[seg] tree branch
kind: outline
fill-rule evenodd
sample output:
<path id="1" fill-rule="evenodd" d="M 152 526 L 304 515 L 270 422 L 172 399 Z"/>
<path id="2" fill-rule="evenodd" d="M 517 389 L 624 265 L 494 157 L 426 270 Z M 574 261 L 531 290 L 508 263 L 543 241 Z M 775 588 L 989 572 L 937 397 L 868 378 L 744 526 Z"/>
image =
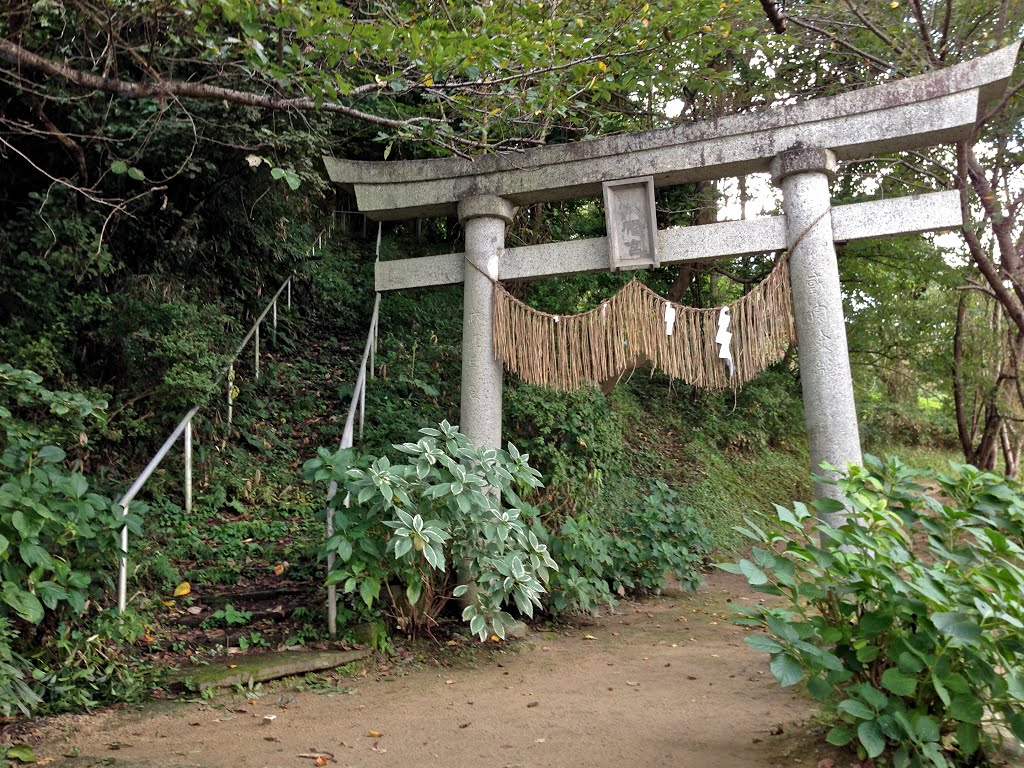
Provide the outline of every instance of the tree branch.
<path id="1" fill-rule="evenodd" d="M 28 70 L 59 79 L 84 88 L 140 99 L 177 97 L 207 100 L 222 100 L 237 104 L 262 108 L 275 111 L 320 111 L 343 115 L 358 120 L 386 127 L 421 132 L 423 128 L 419 124 L 428 118 L 414 118 L 407 120 L 397 120 L 366 112 L 335 102 L 318 103 L 309 97 L 284 98 L 263 95 L 201 83 L 166 80 L 153 83 L 138 83 L 82 71 L 44 58 L 7 39 L 0 38 L 0 57 L 19 69 Z"/>

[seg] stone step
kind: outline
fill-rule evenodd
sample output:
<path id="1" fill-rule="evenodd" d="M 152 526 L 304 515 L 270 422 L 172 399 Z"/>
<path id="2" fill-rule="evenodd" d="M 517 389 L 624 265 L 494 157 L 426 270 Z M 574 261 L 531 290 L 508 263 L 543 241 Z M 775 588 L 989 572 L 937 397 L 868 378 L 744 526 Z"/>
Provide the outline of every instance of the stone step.
<path id="1" fill-rule="evenodd" d="M 276 651 L 243 656 L 232 656 L 206 664 L 191 664 L 183 666 L 169 675 L 169 681 L 172 685 L 183 686 L 200 692 L 210 688 L 228 688 L 238 685 L 246 685 L 332 669 L 369 657 L 373 652 L 368 649 L 340 651 Z"/>

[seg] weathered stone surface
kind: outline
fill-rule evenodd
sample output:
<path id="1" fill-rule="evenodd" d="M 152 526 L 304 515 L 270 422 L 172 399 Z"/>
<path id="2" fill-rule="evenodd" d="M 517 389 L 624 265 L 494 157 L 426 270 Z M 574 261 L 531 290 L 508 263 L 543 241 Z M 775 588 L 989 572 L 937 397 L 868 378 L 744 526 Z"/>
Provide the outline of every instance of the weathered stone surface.
<path id="1" fill-rule="evenodd" d="M 498 279 L 505 240 L 505 227 L 511 216 L 511 206 L 498 198 L 470 199 L 461 202 L 458 209 L 468 217 L 463 219 L 466 247 L 464 258 L 464 300 L 460 429 L 475 446 L 500 447 L 501 437 L 503 369 L 501 363 L 494 359 L 492 338 L 493 281 Z"/>
<path id="2" fill-rule="evenodd" d="M 803 149 L 800 157 L 779 159 L 773 166 L 801 169 L 781 176 L 787 225 L 794 313 L 797 332 L 801 380 L 812 470 L 818 473 L 822 461 L 841 468 L 850 463 L 861 464 L 862 457 L 843 311 L 842 295 L 830 215 L 829 152 L 819 155 L 820 168 L 816 170 Z M 817 483 L 816 496 L 839 497 L 838 489 L 833 484 Z M 824 515 L 826 522 L 835 526 L 845 517 L 842 513 Z"/>
<path id="3" fill-rule="evenodd" d="M 899 234 L 911 234 L 959 229 L 963 221 L 959 193 L 955 190 L 946 191 L 839 206 L 832 208 L 833 237 L 836 242 L 848 242 Z"/>
<path id="4" fill-rule="evenodd" d="M 844 160 L 950 142 L 970 133 L 981 105 L 1001 94 L 1013 69 L 1019 43 L 972 61 L 923 75 L 831 97 L 693 124 L 472 159 L 456 158 L 394 162 L 367 162 L 324 158 L 333 182 L 355 190 L 360 210 L 375 219 L 401 219 L 455 213 L 457 201 L 480 195 L 499 195 L 517 206 L 598 194 L 604 181 L 652 175 L 657 186 L 765 171 L 774 156 L 800 145 L 831 148 L 839 160 Z"/>
<path id="5" fill-rule="evenodd" d="M 369 650 L 351 650 L 347 651 L 287 651 L 232 657 L 205 665 L 188 665 L 172 673 L 169 679 L 174 684 L 188 684 L 200 691 L 210 688 L 229 688 L 237 684 L 246 685 L 250 682 L 261 682 L 335 668 L 367 657 L 373 653 Z"/>
<path id="6" fill-rule="evenodd" d="M 382 621 L 371 621 L 354 625 L 346 627 L 346 633 L 356 643 L 374 648 L 380 648 L 382 643 L 387 637 L 387 629 L 386 624 Z"/>
<path id="7" fill-rule="evenodd" d="M 958 192 L 948 191 L 838 206 L 831 211 L 833 235 L 837 243 L 881 236 L 953 229 L 961 226 L 962 218 Z M 786 248 L 786 216 L 773 216 L 761 218 L 663 230 L 659 231 L 659 250 L 663 264 L 695 261 L 776 251 Z M 608 239 L 603 237 L 506 249 L 500 261 L 498 275 L 500 280 L 544 277 L 608 270 Z M 465 254 L 459 253 L 376 263 L 376 291 L 387 291 L 463 282 Z"/>
<path id="8" fill-rule="evenodd" d="M 778 185 L 787 177 L 796 173 L 804 173 L 810 171 L 824 173 L 830 182 L 835 180 L 838 167 L 838 162 L 835 154 L 829 149 L 818 147 L 803 147 L 799 146 L 788 150 L 776 156 L 770 163 L 770 171 L 773 182 Z"/>
<path id="9" fill-rule="evenodd" d="M 610 256 L 609 265 L 612 270 L 655 268 L 659 266 L 658 232 L 653 178 L 649 176 L 639 179 L 605 182 L 603 188 L 607 237 L 606 241 Z"/>
<path id="10" fill-rule="evenodd" d="M 495 217 L 501 219 L 506 225 L 511 223 L 515 209 L 506 199 L 492 195 L 480 195 L 464 199 L 459 202 L 457 210 L 460 222 L 464 223 L 471 219 L 479 217 Z"/>

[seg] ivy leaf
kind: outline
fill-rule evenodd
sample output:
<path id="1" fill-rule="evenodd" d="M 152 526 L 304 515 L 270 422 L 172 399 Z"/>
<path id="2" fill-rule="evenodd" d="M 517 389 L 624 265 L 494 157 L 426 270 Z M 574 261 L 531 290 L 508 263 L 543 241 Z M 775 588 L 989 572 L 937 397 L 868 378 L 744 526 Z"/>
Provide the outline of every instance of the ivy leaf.
<path id="1" fill-rule="evenodd" d="M 359 585 L 359 591 L 360 595 L 368 607 L 372 607 L 373 601 L 379 597 L 381 586 L 380 580 L 375 578 L 366 578 Z"/>
<path id="2" fill-rule="evenodd" d="M 857 735 L 869 758 L 874 759 L 884 751 L 886 742 L 885 738 L 877 721 L 871 720 L 861 722 L 857 728 Z"/>
<path id="3" fill-rule="evenodd" d="M 415 606 L 418 602 L 421 596 L 423 587 L 423 582 L 418 577 L 408 585 L 406 591 L 406 596 L 408 601 L 411 606 Z"/>
<path id="4" fill-rule="evenodd" d="M 851 698 L 843 701 L 838 705 L 837 709 L 861 720 L 873 720 L 875 716 L 874 712 L 864 703 L 856 699 Z"/>
<path id="5" fill-rule="evenodd" d="M 740 561 L 739 565 L 741 573 L 746 577 L 749 583 L 753 586 L 762 585 L 768 583 L 768 577 L 764 572 L 751 562 L 745 559 Z"/>
<path id="6" fill-rule="evenodd" d="M 760 634 L 754 634 L 746 637 L 744 640 L 749 646 L 756 650 L 771 654 L 777 653 L 783 650 L 783 646 L 770 637 Z"/>
<path id="7" fill-rule="evenodd" d="M 936 628 L 945 635 L 962 643 L 971 644 L 980 639 L 981 629 L 977 622 L 966 612 L 940 612 L 932 615 L 931 619 Z"/>
<path id="8" fill-rule="evenodd" d="M 971 694 L 967 694 L 954 697 L 951 702 L 948 709 L 948 715 L 956 720 L 967 723 L 979 723 L 983 714 L 983 703 L 979 698 Z"/>
<path id="9" fill-rule="evenodd" d="M 110 167 L 111 172 L 117 175 L 122 175 L 128 172 L 128 165 L 124 161 L 120 160 L 115 160 L 111 162 Z"/>
<path id="10" fill-rule="evenodd" d="M 66 455 L 65 451 L 58 447 L 52 445 L 48 445 L 43 447 L 39 450 L 37 455 L 40 461 L 47 463 L 56 464 L 64 461 Z"/>
<path id="11" fill-rule="evenodd" d="M 336 554 L 343 563 L 347 563 L 351 557 L 353 552 L 353 545 L 346 539 L 341 539 L 336 546 Z M 408 543 L 408 538 L 404 540 Z M 396 552 L 397 550 L 397 544 L 396 546 Z"/>
<path id="12" fill-rule="evenodd" d="M 826 736 L 827 742 L 836 746 L 845 746 L 853 739 L 854 734 L 851 729 L 837 726 L 831 729 Z"/>
<path id="13" fill-rule="evenodd" d="M 792 656 L 786 653 L 780 653 L 771 658 L 770 665 L 771 670 L 781 687 L 787 687 L 797 683 L 803 678 L 803 669 L 797 660 Z"/>
<path id="14" fill-rule="evenodd" d="M 912 696 L 918 684 L 915 677 L 901 673 L 897 668 L 890 668 L 884 671 L 881 678 L 882 686 L 891 692 L 899 696 Z"/>
<path id="15" fill-rule="evenodd" d="M 36 596 L 29 592 L 20 588 L 11 582 L 4 583 L 3 591 L 0 595 L 0 599 L 9 606 L 23 619 L 32 624 L 39 624 L 44 618 L 44 608 Z"/>
<path id="16" fill-rule="evenodd" d="M 979 727 L 972 723 L 961 722 L 958 727 L 956 733 L 957 742 L 961 752 L 964 756 L 969 756 L 975 753 L 980 745 Z"/>

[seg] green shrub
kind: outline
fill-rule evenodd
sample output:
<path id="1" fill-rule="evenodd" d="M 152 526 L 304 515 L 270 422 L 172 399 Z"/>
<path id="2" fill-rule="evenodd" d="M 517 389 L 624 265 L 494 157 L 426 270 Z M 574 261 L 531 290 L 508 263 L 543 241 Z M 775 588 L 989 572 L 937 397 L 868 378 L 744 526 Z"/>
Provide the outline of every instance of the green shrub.
<path id="1" fill-rule="evenodd" d="M 27 715 L 40 710 L 55 711 L 135 698 L 146 688 L 148 676 L 140 674 L 124 650 L 141 632 L 141 627 L 101 612 L 109 594 L 122 524 L 136 534 L 140 531 L 138 516 L 124 517 L 113 500 L 91 491 L 84 474 L 67 470 L 65 450 L 49 440 L 87 445 L 86 420 L 101 417 L 106 404 L 75 393 L 46 390 L 37 374 L 0 364 L 0 417 L 4 424 L 0 458 L 0 703 L 0 712 L 8 716 L 15 710 Z"/>
<path id="2" fill-rule="evenodd" d="M 534 527 L 539 536 L 544 535 L 552 555 L 560 565 L 559 571 L 552 576 L 547 607 L 554 614 L 578 612 L 595 613 L 602 603 L 613 605 L 616 599 L 609 586 L 614 560 L 612 556 L 613 535 L 588 515 L 566 517 L 556 532 L 549 534 L 539 523 Z"/>
<path id="3" fill-rule="evenodd" d="M 12 648 L 16 640 L 16 634 L 9 619 L 0 617 L 0 715 L 10 717 L 18 712 L 26 716 L 31 715 L 42 701 L 40 697 L 26 681 L 31 679 L 32 665 Z"/>
<path id="4" fill-rule="evenodd" d="M 336 557 L 328 584 L 341 584 L 345 593 L 358 593 L 369 607 L 385 592 L 400 629 L 412 632 L 432 626 L 449 599 L 469 594 L 470 603 L 461 614 L 473 633 L 484 639 L 492 632 L 502 638 L 514 619 L 502 609 L 513 602 L 522 613 L 532 615 L 555 564 L 540 541 L 521 518 L 530 511 L 518 494 L 540 485 L 539 474 L 528 465 L 529 455 L 521 454 L 510 443 L 508 451 L 471 447 L 467 438 L 445 421 L 436 429 L 421 429 L 422 439 L 394 447 L 409 458 L 393 465 L 387 457 L 360 456 L 350 448 L 333 453 L 323 448 L 305 466 L 307 478 L 338 483 L 331 507 L 336 532 L 326 543 L 323 551 Z"/>
<path id="5" fill-rule="evenodd" d="M 544 516 L 551 522 L 558 521 L 561 514 L 574 514 L 608 500 L 605 493 L 605 477 L 628 472 L 628 458 L 621 421 L 598 388 L 585 388 L 569 393 L 555 392 L 548 388 L 519 383 L 507 391 L 504 404 L 505 423 L 520 445 L 534 457 L 548 486 L 540 505 L 552 511 Z"/>
<path id="6" fill-rule="evenodd" d="M 47 433 L 24 418 L 15 418 L 3 401 L 20 410 L 44 407 L 57 414 L 68 415 L 80 425 L 81 420 L 100 412 L 104 404 L 91 402 L 81 395 L 46 391 L 35 374 L 0 365 L 0 417 L 5 423 L 5 437 L 0 463 L 0 549 L 0 617 L 15 617 L 31 625 L 41 625 L 48 611 L 53 619 L 82 614 L 89 599 L 98 599 L 108 582 L 115 553 L 119 550 L 119 531 L 125 521 L 118 506 L 108 498 L 89 491 L 89 483 L 81 473 L 67 471 L 63 464 L 67 455 L 61 447 L 41 442 Z M 126 520 L 130 530 L 139 533 L 139 519 L 133 515 Z"/>
<path id="7" fill-rule="evenodd" d="M 681 506 L 676 492 L 660 481 L 656 481 L 647 495 L 615 521 L 598 523 L 593 515 L 569 516 L 548 540 L 549 548 L 562 569 L 552 576 L 548 606 L 553 613 L 581 611 L 594 612 L 601 603 L 614 604 L 615 596 L 650 594 L 662 589 L 667 575 L 676 578 L 684 589 L 695 589 L 702 581 L 700 568 L 706 564 L 711 548 L 711 533 L 692 508 Z"/>
<path id="8" fill-rule="evenodd" d="M 852 466 L 839 485 L 853 514 L 838 530 L 820 523 L 810 526 L 811 514 L 801 503 L 790 510 L 777 506 L 779 528 L 766 532 L 753 525 L 741 532 L 755 541 L 752 559 L 720 567 L 744 575 L 756 590 L 782 598 L 784 602 L 747 609 L 741 622 L 767 631 L 746 638 L 751 647 L 771 654 L 771 670 L 784 687 L 804 681 L 810 693 L 835 713 L 838 723 L 826 736 L 833 745 L 855 744 L 860 754 L 874 759 L 884 755 L 895 767 L 982 765 L 992 746 L 992 721 L 1004 723 L 1017 738 L 1024 738 L 1024 571 L 1022 567 L 1020 486 L 965 465 L 937 477 L 909 469 L 893 458 L 884 464 L 870 458 L 868 468 Z M 923 478 L 939 484 L 943 497 L 930 497 L 915 480 Z M 839 510 L 838 502 L 818 500 L 818 510 Z"/>

